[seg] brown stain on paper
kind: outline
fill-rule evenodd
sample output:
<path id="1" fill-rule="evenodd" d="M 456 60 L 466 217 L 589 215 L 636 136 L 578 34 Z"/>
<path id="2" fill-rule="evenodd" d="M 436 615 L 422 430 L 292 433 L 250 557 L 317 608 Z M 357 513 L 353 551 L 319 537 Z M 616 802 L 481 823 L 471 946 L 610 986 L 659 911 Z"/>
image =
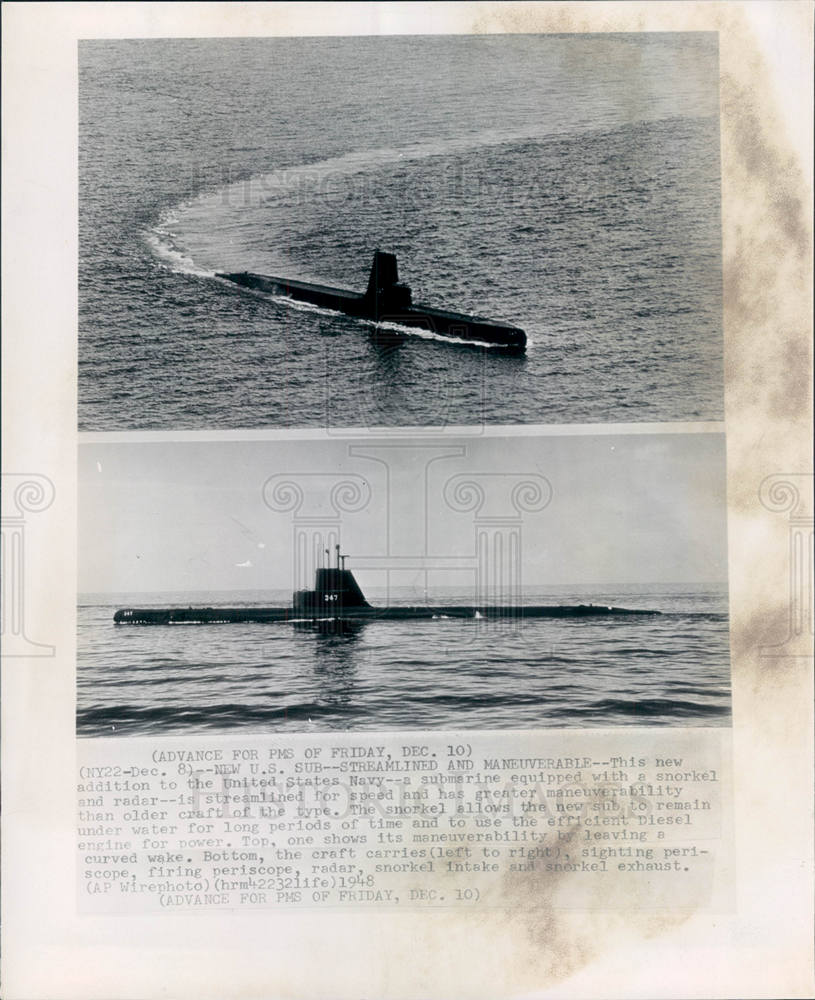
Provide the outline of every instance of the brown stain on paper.
<path id="1" fill-rule="evenodd" d="M 570 871 L 549 872 L 543 863 L 531 871 L 504 873 L 501 893 L 510 906 L 501 917 L 522 936 L 534 956 L 523 967 L 522 989 L 529 990 L 565 981 L 600 957 L 610 947 L 623 947 L 634 939 L 656 937 L 678 927 L 692 916 L 695 907 L 658 908 L 654 904 L 651 879 L 660 875 L 630 879 L 622 889 L 619 883 L 604 891 L 599 876 L 593 893 L 583 905 L 570 909 L 570 891 L 575 875 Z M 553 842 L 561 849 L 560 861 L 580 862 L 584 830 L 582 821 L 589 813 L 587 796 L 581 812 L 571 814 L 582 822 L 572 823 L 566 835 Z M 615 857 L 608 861 L 611 870 L 619 859 Z M 703 887 L 697 894 L 703 900 L 707 892 Z M 654 860 L 660 860 L 655 844 L 648 844 L 655 847 Z"/>

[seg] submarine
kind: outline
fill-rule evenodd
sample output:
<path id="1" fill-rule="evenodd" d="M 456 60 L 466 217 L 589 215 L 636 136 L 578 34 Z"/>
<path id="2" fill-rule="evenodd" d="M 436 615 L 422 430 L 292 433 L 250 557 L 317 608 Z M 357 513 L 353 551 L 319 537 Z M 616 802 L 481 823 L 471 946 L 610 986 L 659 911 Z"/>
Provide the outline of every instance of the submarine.
<path id="1" fill-rule="evenodd" d="M 258 274 L 252 272 L 216 273 L 217 277 L 247 288 L 304 302 L 379 324 L 387 322 L 417 328 L 441 336 L 484 343 L 521 351 L 525 349 L 527 341 L 526 333 L 518 327 L 474 316 L 413 304 L 410 286 L 399 281 L 397 259 L 394 254 L 375 250 L 367 289 L 362 293 L 280 277 Z"/>
<path id="2" fill-rule="evenodd" d="M 492 605 L 429 606 L 428 605 L 377 607 L 367 601 L 352 572 L 344 566 L 347 558 L 336 545 L 335 565 L 317 568 L 314 589 L 294 591 L 291 607 L 229 607 L 127 608 L 117 610 L 112 618 L 116 625 L 178 625 L 244 623 L 260 624 L 283 623 L 302 624 L 307 623 L 423 620 L 448 618 L 453 619 L 600 618 L 612 616 L 659 615 L 659 611 L 630 609 L 601 605 L 496 606 Z"/>

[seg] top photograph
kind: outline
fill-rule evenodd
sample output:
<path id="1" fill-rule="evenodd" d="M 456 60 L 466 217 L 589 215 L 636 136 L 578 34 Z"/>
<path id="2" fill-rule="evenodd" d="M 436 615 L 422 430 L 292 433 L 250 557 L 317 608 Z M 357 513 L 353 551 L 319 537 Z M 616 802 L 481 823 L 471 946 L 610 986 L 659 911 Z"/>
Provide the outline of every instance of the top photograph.
<path id="1" fill-rule="evenodd" d="M 79 43 L 79 430 L 84 431 L 403 427 L 716 421 L 723 420 L 721 195 L 717 34 L 689 33 L 91 40 Z"/>

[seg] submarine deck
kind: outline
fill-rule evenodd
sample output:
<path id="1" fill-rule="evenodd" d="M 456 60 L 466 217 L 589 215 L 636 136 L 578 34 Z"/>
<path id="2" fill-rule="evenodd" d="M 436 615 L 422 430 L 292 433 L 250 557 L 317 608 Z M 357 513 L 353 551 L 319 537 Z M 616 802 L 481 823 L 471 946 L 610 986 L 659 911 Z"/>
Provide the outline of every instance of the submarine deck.
<path id="1" fill-rule="evenodd" d="M 362 305 L 365 298 L 364 294 L 336 287 L 270 275 L 265 275 L 247 271 L 231 273 L 216 273 L 216 277 L 249 287 L 258 287 L 264 291 L 263 285 L 275 286 L 267 291 L 288 294 L 292 291 L 320 297 L 326 297 L 339 300 L 350 305 Z"/>

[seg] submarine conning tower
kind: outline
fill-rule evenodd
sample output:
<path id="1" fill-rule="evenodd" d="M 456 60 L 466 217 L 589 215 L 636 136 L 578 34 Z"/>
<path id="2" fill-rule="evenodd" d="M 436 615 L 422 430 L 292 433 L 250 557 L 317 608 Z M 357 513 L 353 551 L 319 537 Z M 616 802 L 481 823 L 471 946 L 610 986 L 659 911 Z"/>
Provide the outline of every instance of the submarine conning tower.
<path id="1" fill-rule="evenodd" d="M 375 250 L 367 289 L 364 298 L 370 305 L 377 316 L 382 314 L 412 307 L 412 293 L 410 287 L 398 281 L 398 268 L 396 256 L 392 253 Z"/>
<path id="2" fill-rule="evenodd" d="M 340 546 L 336 545 L 336 565 L 332 567 L 317 568 L 315 579 L 315 589 L 295 591 L 293 595 L 293 611 L 297 614 L 309 615 L 318 614 L 332 614 L 350 609 L 367 608 L 371 607 L 365 598 L 352 572 L 344 567 L 347 556 L 340 555 Z"/>

